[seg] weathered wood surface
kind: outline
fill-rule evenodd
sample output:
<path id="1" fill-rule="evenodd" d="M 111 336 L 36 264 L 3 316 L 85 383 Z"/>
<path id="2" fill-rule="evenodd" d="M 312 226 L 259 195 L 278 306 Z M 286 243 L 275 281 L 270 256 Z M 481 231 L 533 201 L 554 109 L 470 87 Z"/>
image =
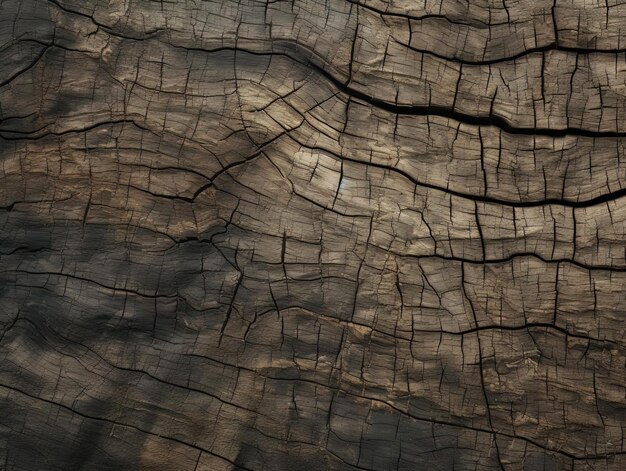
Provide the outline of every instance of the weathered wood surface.
<path id="1" fill-rule="evenodd" d="M 376 0 L 173 1 L 125 0 L 5 0 L 0 3 L 0 468 L 10 470 L 138 469 L 197 470 L 626 469 L 626 322 L 626 3 L 589 0 L 380 1 Z"/>

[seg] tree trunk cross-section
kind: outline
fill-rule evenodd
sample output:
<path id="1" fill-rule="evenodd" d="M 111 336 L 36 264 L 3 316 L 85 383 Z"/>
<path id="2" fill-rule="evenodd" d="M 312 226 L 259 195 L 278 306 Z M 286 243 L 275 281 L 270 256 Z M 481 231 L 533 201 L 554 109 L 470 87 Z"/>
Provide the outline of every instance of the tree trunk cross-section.
<path id="1" fill-rule="evenodd" d="M 6 0 L 0 2 L 0 461 L 2 470 L 161 470 L 184 471 L 277 470 L 626 470 L 626 4 L 611 0 Z"/>

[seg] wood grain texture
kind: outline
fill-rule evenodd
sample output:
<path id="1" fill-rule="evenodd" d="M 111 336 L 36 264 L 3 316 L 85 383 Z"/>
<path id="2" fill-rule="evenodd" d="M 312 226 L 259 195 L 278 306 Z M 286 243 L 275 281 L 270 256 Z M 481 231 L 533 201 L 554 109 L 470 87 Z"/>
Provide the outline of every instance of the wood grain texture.
<path id="1" fill-rule="evenodd" d="M 0 2 L 0 466 L 7 470 L 424 470 L 626 470 L 626 243 L 626 39 L 626 4 L 591 0 L 441 0 L 291 0 L 287 1 L 5 0 Z"/>

